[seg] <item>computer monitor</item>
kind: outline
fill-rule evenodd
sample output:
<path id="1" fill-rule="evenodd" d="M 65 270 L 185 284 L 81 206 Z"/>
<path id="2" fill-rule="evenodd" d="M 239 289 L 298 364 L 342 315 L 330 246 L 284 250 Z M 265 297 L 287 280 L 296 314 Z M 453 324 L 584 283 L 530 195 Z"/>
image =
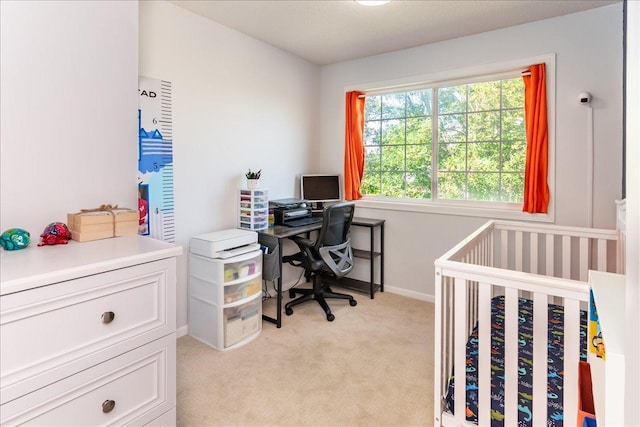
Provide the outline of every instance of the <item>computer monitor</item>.
<path id="1" fill-rule="evenodd" d="M 338 174 L 305 174 L 301 176 L 301 198 L 311 202 L 314 210 L 323 210 L 323 203 L 330 202 L 338 202 L 342 200 L 342 193 L 341 176 Z"/>

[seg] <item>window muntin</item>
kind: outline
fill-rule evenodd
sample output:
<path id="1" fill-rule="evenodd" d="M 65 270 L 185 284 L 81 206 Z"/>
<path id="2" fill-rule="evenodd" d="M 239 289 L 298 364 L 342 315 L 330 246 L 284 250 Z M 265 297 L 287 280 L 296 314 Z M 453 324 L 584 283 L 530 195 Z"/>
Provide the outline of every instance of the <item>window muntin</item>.
<path id="1" fill-rule="evenodd" d="M 522 203 L 526 141 L 524 126 L 524 88 L 521 76 L 468 83 L 433 86 L 422 89 L 367 96 L 365 106 L 365 171 L 361 187 L 362 194 L 392 198 L 477 201 L 485 202 Z"/>

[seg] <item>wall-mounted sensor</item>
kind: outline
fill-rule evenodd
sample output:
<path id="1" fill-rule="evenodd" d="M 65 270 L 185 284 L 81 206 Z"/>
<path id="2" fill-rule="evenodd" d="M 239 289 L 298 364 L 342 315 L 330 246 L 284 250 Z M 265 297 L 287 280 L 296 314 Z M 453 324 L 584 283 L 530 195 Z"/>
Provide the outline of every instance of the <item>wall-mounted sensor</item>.
<path id="1" fill-rule="evenodd" d="M 582 104 L 589 104 L 591 101 L 592 97 L 590 93 L 588 92 L 581 92 L 579 95 L 579 102 Z"/>

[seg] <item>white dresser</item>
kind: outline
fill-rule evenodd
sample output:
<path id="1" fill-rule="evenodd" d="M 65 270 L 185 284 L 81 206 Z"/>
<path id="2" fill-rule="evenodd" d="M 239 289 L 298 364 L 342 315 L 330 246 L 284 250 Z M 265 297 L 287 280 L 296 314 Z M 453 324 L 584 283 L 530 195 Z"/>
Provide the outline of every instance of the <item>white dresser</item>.
<path id="1" fill-rule="evenodd" d="M 34 243 L 24 250 L 0 253 L 0 421 L 1 426 L 20 425 L 176 425 L 176 257 L 182 253 L 182 247 L 144 237 L 129 236 L 82 243 L 71 241 L 66 245 L 37 247 Z"/>

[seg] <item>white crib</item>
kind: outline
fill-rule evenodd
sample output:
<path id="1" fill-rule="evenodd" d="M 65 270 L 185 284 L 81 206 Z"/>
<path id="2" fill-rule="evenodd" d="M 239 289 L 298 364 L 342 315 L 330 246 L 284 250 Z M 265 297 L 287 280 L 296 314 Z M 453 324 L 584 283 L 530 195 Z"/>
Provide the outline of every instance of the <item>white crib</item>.
<path id="1" fill-rule="evenodd" d="M 492 386 L 491 381 L 491 298 L 500 295 L 504 296 L 504 396 L 503 407 L 504 426 L 518 426 L 518 405 L 519 297 L 533 301 L 532 343 L 533 347 L 532 374 L 532 415 L 528 421 L 534 426 L 547 425 L 547 375 L 549 319 L 548 303 L 564 306 L 564 361 L 563 426 L 576 426 L 578 399 L 578 363 L 580 355 L 580 310 L 587 310 L 589 299 L 588 270 L 616 272 L 619 267 L 616 260 L 617 234 L 615 230 L 590 229 L 503 221 L 490 221 L 473 233 L 435 262 L 436 297 L 435 318 L 435 398 L 434 413 L 435 425 L 474 425 L 466 419 L 466 375 L 455 375 L 453 386 L 455 390 L 465 390 L 464 398 L 454 399 L 452 415 L 444 401 L 454 366 L 464 367 L 467 360 L 466 345 L 472 329 L 477 325 L 477 419 L 479 426 L 490 426 L 492 414 L 491 401 Z"/>

